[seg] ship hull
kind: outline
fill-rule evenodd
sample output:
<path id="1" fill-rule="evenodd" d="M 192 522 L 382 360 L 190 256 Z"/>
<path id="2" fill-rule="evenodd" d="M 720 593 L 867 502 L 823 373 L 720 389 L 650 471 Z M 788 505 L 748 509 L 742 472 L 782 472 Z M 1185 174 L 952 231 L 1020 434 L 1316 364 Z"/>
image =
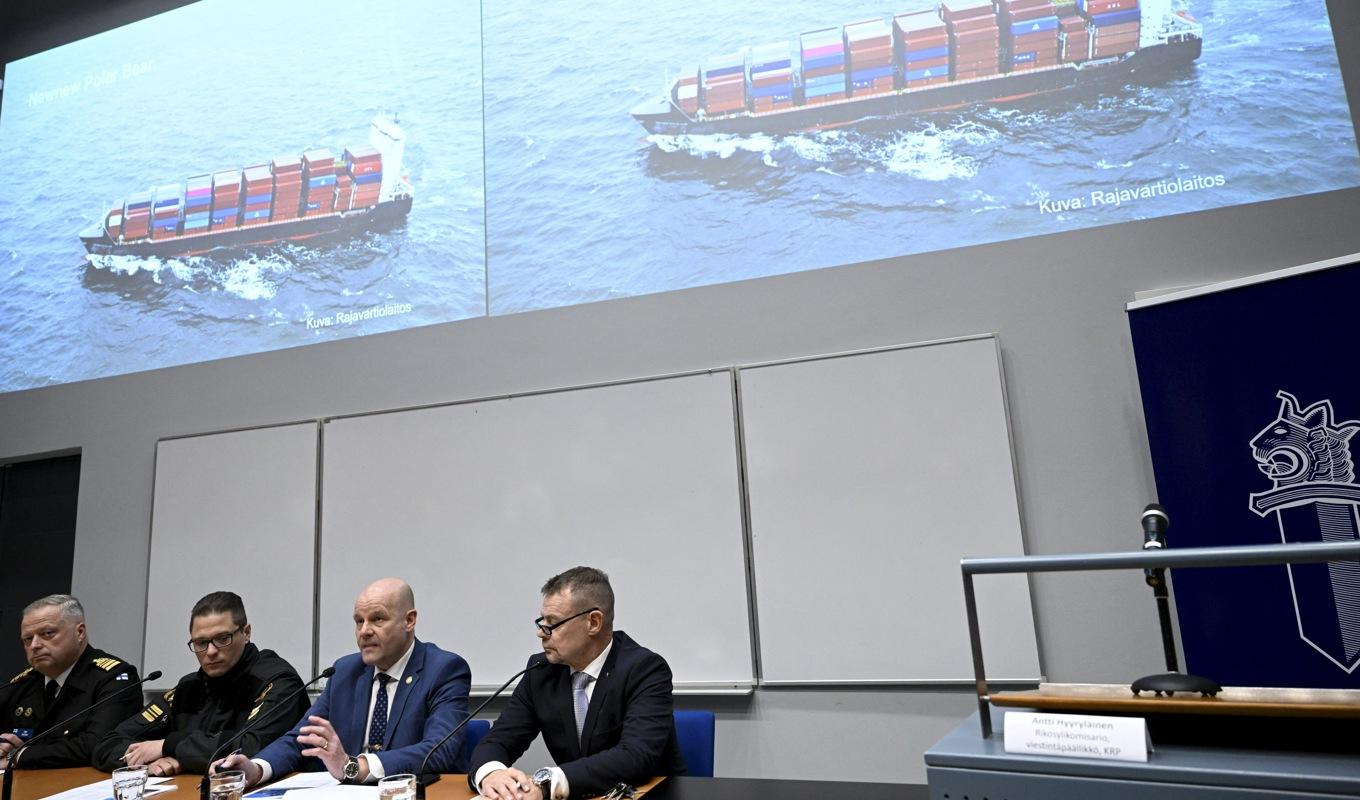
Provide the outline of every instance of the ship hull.
<path id="1" fill-rule="evenodd" d="M 81 235 L 82 244 L 91 256 L 129 256 L 167 258 L 201 255 L 217 250 L 229 250 L 269 245 L 287 241 L 298 242 L 324 240 L 340 235 L 350 235 L 364 231 L 388 229 L 404 222 L 412 207 L 413 197 L 405 196 L 381 203 L 369 209 L 339 212 L 323 216 L 293 219 L 246 227 L 238 227 L 189 236 L 178 236 L 161 240 L 143 239 L 120 242 L 111 238 L 102 226 Z"/>
<path id="2" fill-rule="evenodd" d="M 964 82 L 943 84 L 913 90 L 853 98 L 826 104 L 755 114 L 749 113 L 706 119 L 690 119 L 667 102 L 663 113 L 634 113 L 634 117 L 649 133 L 663 135 L 787 133 L 838 127 L 870 119 L 882 119 L 987 104 L 1011 102 L 1038 95 L 1090 86 L 1108 85 L 1136 74 L 1140 79 L 1187 67 L 1200 56 L 1202 41 L 1196 37 L 1145 48 L 1116 58 L 1016 72 Z"/>

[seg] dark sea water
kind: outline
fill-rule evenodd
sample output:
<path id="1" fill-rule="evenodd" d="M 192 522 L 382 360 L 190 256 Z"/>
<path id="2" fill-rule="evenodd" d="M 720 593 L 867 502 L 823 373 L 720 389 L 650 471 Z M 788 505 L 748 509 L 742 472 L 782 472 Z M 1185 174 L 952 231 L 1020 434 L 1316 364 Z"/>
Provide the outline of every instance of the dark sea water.
<path id="1" fill-rule="evenodd" d="M 154 368 L 485 314 L 479 13 L 476 5 L 410 0 L 395 3 L 218 1 L 197 4 L 16 63 L 7 70 L 0 134 L 0 308 L 0 391 Z M 395 114 L 407 137 L 405 160 L 417 199 L 405 227 L 322 246 L 291 245 L 173 260 L 115 257 L 89 263 L 76 235 L 124 195 L 214 170 L 249 165 L 323 145 L 339 156 L 345 146 L 367 143 L 370 120 L 378 113 Z M 306 321 L 388 304 L 410 304 L 411 312 L 322 329 L 309 329 Z M 66 97 L 29 104 L 28 96 L 73 83 L 80 89 Z"/>
<path id="2" fill-rule="evenodd" d="M 1189 9 L 1205 26 L 1204 54 L 1194 66 L 1150 81 L 996 107 L 875 122 L 830 132 L 785 135 L 649 137 L 628 112 L 665 89 L 665 71 L 742 47 L 793 38 L 801 31 L 917 8 L 845 2 L 720 3 L 522 2 L 238 2 L 210 0 L 9 66 L 0 124 L 0 391 L 160 367 L 411 326 L 648 293 L 1311 193 L 1360 184 L 1360 164 L 1323 1 L 1197 0 Z M 417 196 L 406 226 L 320 245 L 288 245 L 166 261 L 128 257 L 89 261 L 75 236 L 122 196 L 157 184 L 315 147 L 363 143 L 376 113 L 395 113 L 407 136 L 406 162 Z M 1221 186 L 1097 208 L 1049 212 L 1045 201 L 1194 176 L 1221 176 Z M 315 330 L 308 321 L 385 304 L 410 304 L 410 312 Z M 64 98 L 50 93 L 69 84 L 80 87 Z"/>
<path id="3" fill-rule="evenodd" d="M 578 0 L 530 7 L 518 3 L 485 5 L 488 155 L 487 189 L 491 311 L 501 313 L 858 262 L 1329 190 L 1360 184 L 1360 164 L 1323 0 L 1195 0 L 1188 8 L 1205 26 L 1204 54 L 1193 67 L 1146 84 L 1118 86 L 1103 94 L 1050 95 L 1020 106 L 984 108 L 859 125 L 852 129 L 781 136 L 650 136 L 626 123 L 629 108 L 664 89 L 663 73 L 747 46 L 794 38 L 800 32 L 916 8 L 922 4 L 876 5 L 841 0 L 750 5 L 707 2 L 603 4 Z M 1195 175 L 1223 175 L 1223 187 L 1073 212 L 1041 213 L 1040 201 Z M 552 43 L 552 59 L 522 43 Z"/>

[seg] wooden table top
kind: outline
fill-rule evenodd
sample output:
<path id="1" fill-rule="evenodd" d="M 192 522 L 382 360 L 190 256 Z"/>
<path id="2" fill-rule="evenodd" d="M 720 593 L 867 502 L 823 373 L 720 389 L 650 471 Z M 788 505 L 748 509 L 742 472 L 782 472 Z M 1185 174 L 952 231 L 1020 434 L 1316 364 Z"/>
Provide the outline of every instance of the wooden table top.
<path id="1" fill-rule="evenodd" d="M 88 767 L 62 769 L 20 770 L 15 772 L 12 800 L 39 800 L 66 790 L 108 779 L 110 774 Z M 468 788 L 465 774 L 446 774 L 437 782 L 426 789 L 427 800 L 468 800 L 478 796 Z M 200 775 L 180 775 L 170 779 L 176 789 L 164 795 L 164 800 L 197 800 Z M 657 777 L 639 789 L 639 796 L 659 784 L 665 778 Z"/>
<path id="2" fill-rule="evenodd" d="M 1140 714 L 1190 714 L 1316 718 L 1360 718 L 1360 690 L 1297 689 L 1246 687 L 1226 687 L 1215 697 L 1203 697 L 1198 694 L 1177 693 L 1173 696 L 1156 696 L 1148 691 L 1136 697 L 1126 684 L 1044 684 L 1035 691 L 992 693 L 989 701 L 997 706 L 1083 713 L 1103 711 Z"/>

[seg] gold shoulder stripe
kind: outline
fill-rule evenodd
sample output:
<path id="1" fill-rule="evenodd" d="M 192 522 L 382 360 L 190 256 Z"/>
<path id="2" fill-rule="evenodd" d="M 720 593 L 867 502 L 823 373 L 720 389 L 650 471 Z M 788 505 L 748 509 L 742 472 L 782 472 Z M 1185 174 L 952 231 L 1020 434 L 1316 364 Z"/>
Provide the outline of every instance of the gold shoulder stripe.
<path id="1" fill-rule="evenodd" d="M 93 660 L 93 664 L 105 671 L 110 671 L 122 664 L 120 660 L 108 657 L 100 657 Z"/>
<path id="2" fill-rule="evenodd" d="M 248 722 L 254 719 L 261 709 L 263 707 L 260 705 L 256 705 L 251 711 L 247 719 Z"/>
<path id="3" fill-rule="evenodd" d="M 178 687 L 174 687 L 169 690 L 163 695 L 164 700 L 168 703 L 172 701 L 177 688 Z"/>
<path id="4" fill-rule="evenodd" d="M 270 692 L 273 686 L 272 682 L 268 683 L 253 703 L 257 705 L 261 703 Z"/>
<path id="5" fill-rule="evenodd" d="M 15 683 L 23 679 L 34 671 L 32 667 L 28 667 L 19 673 L 10 680 L 9 683 Z"/>

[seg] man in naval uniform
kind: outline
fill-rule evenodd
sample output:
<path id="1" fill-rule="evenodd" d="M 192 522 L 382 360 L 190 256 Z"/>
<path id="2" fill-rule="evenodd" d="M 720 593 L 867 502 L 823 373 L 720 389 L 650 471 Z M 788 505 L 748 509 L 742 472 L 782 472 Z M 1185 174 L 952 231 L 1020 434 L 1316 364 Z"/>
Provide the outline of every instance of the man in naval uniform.
<path id="1" fill-rule="evenodd" d="M 70 595 L 55 594 L 36 600 L 24 609 L 21 624 L 21 638 L 30 667 L 0 687 L 0 767 L 24 769 L 89 766 L 94 745 L 141 705 L 136 667 L 88 644 L 83 608 L 78 600 Z M 113 698 L 90 713 L 79 717 L 34 745 L 18 752 L 28 740 L 105 698 Z"/>
<path id="2" fill-rule="evenodd" d="M 289 663 L 271 650 L 260 650 L 251 640 L 251 630 L 241 596 L 229 591 L 215 591 L 201 598 L 191 610 L 188 646 L 199 662 L 200 669 L 183 677 L 175 687 L 158 696 L 140 712 L 132 714 L 94 747 L 93 766 L 109 772 L 119 767 L 147 765 L 150 774 L 157 776 L 204 772 L 212 755 L 250 723 L 256 726 L 235 742 L 235 746 L 250 756 L 294 725 L 310 706 L 299 676 Z"/>

